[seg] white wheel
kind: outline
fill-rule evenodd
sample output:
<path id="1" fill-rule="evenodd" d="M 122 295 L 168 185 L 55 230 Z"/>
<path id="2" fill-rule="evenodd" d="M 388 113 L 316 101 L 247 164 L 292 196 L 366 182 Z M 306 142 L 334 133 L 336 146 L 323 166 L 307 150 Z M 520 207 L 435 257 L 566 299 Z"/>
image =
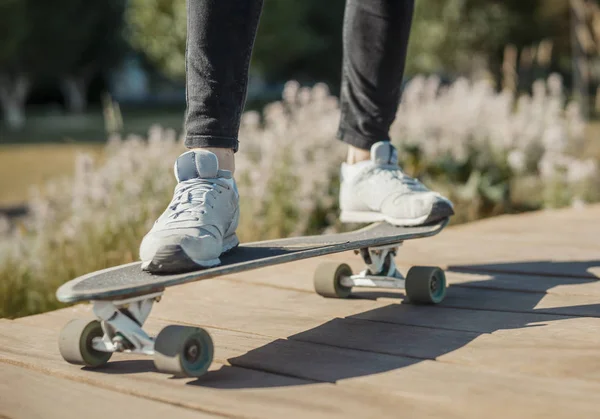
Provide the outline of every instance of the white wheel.
<path id="1" fill-rule="evenodd" d="M 98 367 L 106 364 L 112 355 L 112 352 L 105 352 L 96 350 L 92 345 L 94 338 L 102 338 L 104 334 L 101 324 L 98 320 L 91 320 L 77 319 L 71 321 L 64 326 L 60 333 L 59 340 L 59 350 L 62 356 L 67 362 L 78 365 L 84 365 L 88 367 Z"/>
<path id="2" fill-rule="evenodd" d="M 346 298 L 350 296 L 352 289 L 341 284 L 341 278 L 345 276 L 347 277 L 352 275 L 352 270 L 346 263 L 331 262 L 325 262 L 319 265 L 316 270 L 313 278 L 315 291 L 321 296 L 331 298 Z"/>

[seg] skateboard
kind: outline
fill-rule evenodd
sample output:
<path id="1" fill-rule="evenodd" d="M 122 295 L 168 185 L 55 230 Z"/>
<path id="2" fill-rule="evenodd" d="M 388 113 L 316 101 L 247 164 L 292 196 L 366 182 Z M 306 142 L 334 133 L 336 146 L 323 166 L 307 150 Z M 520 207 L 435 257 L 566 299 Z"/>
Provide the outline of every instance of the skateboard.
<path id="1" fill-rule="evenodd" d="M 397 268 L 394 259 L 400 246 L 407 240 L 434 236 L 443 230 L 449 220 L 445 219 L 436 223 L 414 227 L 396 227 L 384 222 L 376 223 L 351 232 L 280 239 L 243 244 L 221 256 L 221 265 L 178 274 L 152 274 L 141 270 L 141 262 L 135 262 L 90 273 L 74 279 L 62 285 L 56 292 L 57 300 L 67 303 L 90 301 L 93 305 L 94 320 L 75 319 L 66 324 L 59 335 L 59 349 L 62 356 L 69 363 L 95 368 L 106 364 L 114 352 L 122 352 L 151 355 L 158 371 L 176 376 L 199 377 L 206 373 L 213 359 L 214 347 L 210 334 L 202 328 L 177 325 L 166 326 L 153 338 L 142 329 L 154 303 L 159 302 L 166 288 L 187 283 L 283 263 L 348 251 L 361 256 L 366 265 L 365 269 L 355 275 L 347 264 L 329 261 L 321 263 L 314 272 L 313 280 L 316 293 L 325 298 L 349 298 L 353 288 L 359 287 L 404 289 L 410 303 L 437 304 L 445 298 L 446 282 L 444 271 L 437 267 L 412 266 L 404 277 Z"/>

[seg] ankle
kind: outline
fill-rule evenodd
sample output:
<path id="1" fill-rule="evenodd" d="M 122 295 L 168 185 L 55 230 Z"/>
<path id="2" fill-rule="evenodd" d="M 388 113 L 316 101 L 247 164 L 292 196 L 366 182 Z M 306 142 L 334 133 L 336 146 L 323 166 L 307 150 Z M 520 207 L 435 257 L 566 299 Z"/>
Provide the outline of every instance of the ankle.
<path id="1" fill-rule="evenodd" d="M 370 159 L 370 150 L 361 149 L 350 145 L 348 148 L 346 163 L 353 164 Z"/>
<path id="2" fill-rule="evenodd" d="M 208 147 L 203 148 L 196 148 L 191 150 L 205 150 L 214 153 L 217 157 L 219 165 L 219 169 L 231 171 L 233 174 L 235 171 L 235 161 L 234 152 L 231 148 Z"/>

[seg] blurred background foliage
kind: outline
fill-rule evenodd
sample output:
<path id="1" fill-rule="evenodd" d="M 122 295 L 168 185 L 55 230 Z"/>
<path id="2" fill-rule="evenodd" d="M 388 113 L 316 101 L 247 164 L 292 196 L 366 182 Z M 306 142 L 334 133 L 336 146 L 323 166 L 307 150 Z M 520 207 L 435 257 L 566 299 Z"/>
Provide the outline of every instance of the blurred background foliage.
<path id="1" fill-rule="evenodd" d="M 168 86 L 180 93 L 185 73 L 186 0 L 109 0 L 91 3 L 84 0 L 0 0 L 0 98 L 6 139 L 21 137 L 7 136 L 6 129 L 19 130 L 25 127 L 29 105 L 52 105 L 61 112 L 72 113 L 83 112 L 88 105 L 100 106 L 106 93 L 116 94 L 113 81 L 132 60 L 139 63 L 143 76 L 158 82 L 159 89 Z M 535 78 L 544 77 L 553 71 L 562 74 L 567 85 L 584 84 L 587 92 L 595 92 L 597 71 L 578 67 L 590 63 L 576 64 L 583 56 L 598 55 L 596 44 L 599 34 L 594 25 L 599 15 L 595 0 L 417 0 L 406 71 L 407 79 L 419 73 L 438 74 L 450 79 L 463 75 L 488 75 L 500 85 L 507 59 L 514 55 L 515 72 L 520 76 L 515 88 L 527 90 Z M 341 0 L 295 2 L 288 0 L 265 0 L 251 65 L 251 73 L 258 86 L 257 100 L 271 88 L 278 94 L 284 81 L 292 79 L 307 83 L 326 82 L 336 94 L 339 84 L 342 52 L 341 31 L 345 2 Z M 254 97 L 249 97 L 251 107 Z"/>
<path id="2" fill-rule="evenodd" d="M 519 50 L 534 48 L 539 41 L 550 40 L 555 47 L 555 59 L 550 68 L 565 73 L 571 72 L 571 21 L 569 0 L 417 0 L 406 72 L 408 76 L 420 73 L 466 74 L 485 66 L 499 77 L 504 48 L 511 43 Z M 287 0 L 265 0 L 252 61 L 252 71 L 260 74 L 272 82 L 291 79 L 327 82 L 335 88 L 339 84 L 340 62 L 342 55 L 341 33 L 345 0 L 291 2 Z M 127 16 L 131 44 L 140 51 L 169 76 L 184 78 L 183 56 L 185 48 L 185 0 L 130 0 Z"/>
<path id="3" fill-rule="evenodd" d="M 83 0 L 0 0 L 0 148 L 0 161 L 29 161 L 34 153 L 30 147 L 43 143 L 57 146 L 48 154 L 72 155 L 84 145 L 105 143 L 107 136 L 114 133 L 145 135 L 153 123 L 181 132 L 185 102 L 186 0 L 108 0 L 90 3 Z M 420 75 L 436 75 L 446 86 L 462 77 L 475 81 L 483 79 L 491 81 L 497 92 L 508 91 L 515 95 L 532 94 L 535 81 L 547 79 L 553 73 L 560 74 L 566 98 L 576 100 L 583 115 L 590 123 L 595 121 L 600 102 L 597 92 L 600 78 L 600 9 L 596 0 L 417 0 L 405 76 L 406 82 Z M 247 110 L 261 110 L 265 105 L 280 99 L 285 82 L 296 79 L 304 86 L 324 82 L 334 96 L 338 94 L 341 74 L 342 34 L 345 0 L 319 1 L 265 0 L 251 63 Z M 57 158 L 33 170 L 30 177 L 0 181 L 0 205 L 24 202 L 27 196 L 27 186 L 35 180 L 71 171 Z"/>
<path id="4" fill-rule="evenodd" d="M 168 203 L 173 189 L 172 163 L 183 148 L 181 137 L 185 103 L 186 0 L 0 0 L 0 317 L 16 317 L 59 307 L 53 292 L 61 283 L 91 271 L 136 260 L 140 239 Z M 458 212 L 451 222 L 460 223 L 505 213 L 580 205 L 600 201 L 600 122 L 596 121 L 600 107 L 600 0 L 417 0 L 405 75 L 405 94 L 391 134 L 401 153 L 403 170 L 451 198 Z M 240 131 L 242 146 L 236 162 L 242 200 L 241 238 L 245 241 L 349 229 L 337 220 L 338 173 L 345 150 L 334 138 L 339 116 L 338 95 L 341 72 L 344 0 L 265 0 L 251 63 L 248 97 Z"/>
<path id="5" fill-rule="evenodd" d="M 90 3 L 84 0 L 0 0 L 0 145 L 5 160 L 15 161 L 21 150 L 29 160 L 26 148 L 10 149 L 10 145 L 60 144 L 70 156 L 74 145 L 104 143 L 108 135 L 116 133 L 145 135 L 153 123 L 181 132 L 185 102 L 186 0 L 108 0 Z M 600 107 L 597 91 L 600 78 L 600 9 L 596 0 L 417 0 L 405 76 L 406 82 L 420 75 L 436 75 L 447 85 L 462 77 L 475 81 L 483 79 L 491 81 L 497 92 L 508 91 L 514 95 L 531 94 L 536 80 L 544 80 L 554 73 L 561 75 L 565 98 L 576 100 L 584 117 L 593 122 Z M 296 80 L 305 85 L 325 82 L 333 95 L 338 95 L 341 72 L 344 0 L 319 1 L 265 0 L 251 63 L 247 110 L 260 110 L 268 103 L 279 100 L 285 81 Z M 27 185 L 13 185 L 10 197 L 0 184 L 0 203 L 24 201 Z M 64 164 L 48 162 L 37 178 L 65 172 Z"/>

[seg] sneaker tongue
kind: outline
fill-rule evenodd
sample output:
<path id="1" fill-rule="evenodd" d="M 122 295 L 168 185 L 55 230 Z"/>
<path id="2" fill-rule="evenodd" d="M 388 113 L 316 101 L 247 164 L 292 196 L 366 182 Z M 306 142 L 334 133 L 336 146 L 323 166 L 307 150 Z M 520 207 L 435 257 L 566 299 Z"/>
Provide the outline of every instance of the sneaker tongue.
<path id="1" fill-rule="evenodd" d="M 208 151 L 198 150 L 186 152 L 178 157 L 175 164 L 175 175 L 178 181 L 179 182 L 196 178 L 218 178 L 218 160 L 215 154 Z"/>
<path id="2" fill-rule="evenodd" d="M 375 164 L 380 165 L 398 165 L 398 157 L 396 148 L 388 141 L 383 141 L 375 144 L 371 147 L 371 159 Z"/>

